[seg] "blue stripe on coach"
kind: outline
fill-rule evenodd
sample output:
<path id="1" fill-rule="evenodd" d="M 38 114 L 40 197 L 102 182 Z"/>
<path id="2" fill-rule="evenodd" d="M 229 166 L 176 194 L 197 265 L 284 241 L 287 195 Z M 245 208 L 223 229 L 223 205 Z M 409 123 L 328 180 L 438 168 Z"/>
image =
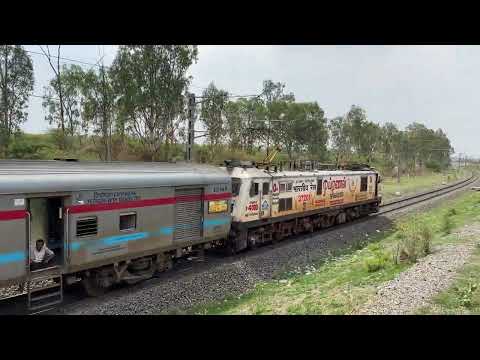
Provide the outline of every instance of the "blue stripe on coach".
<path id="1" fill-rule="evenodd" d="M 25 252 L 21 251 L 15 251 L 17 252 L 4 253 L 0 254 L 0 265 L 8 264 L 23 261 L 25 261 L 26 257 Z"/>
<path id="2" fill-rule="evenodd" d="M 162 227 L 158 231 L 150 232 L 143 232 L 124 235 L 113 236 L 92 241 L 91 244 L 95 243 L 96 244 L 101 243 L 105 245 L 115 245 L 132 241 L 146 239 L 150 237 L 156 237 L 164 235 L 173 235 L 175 228 L 186 228 L 192 225 L 175 225 L 177 226 Z M 211 219 L 204 219 L 204 227 L 208 228 L 220 225 L 227 225 L 230 221 L 230 217 L 221 217 L 223 218 Z M 77 241 L 70 244 L 70 248 L 72 251 L 76 251 L 80 249 L 83 245 L 86 245 L 90 242 L 86 241 Z"/>

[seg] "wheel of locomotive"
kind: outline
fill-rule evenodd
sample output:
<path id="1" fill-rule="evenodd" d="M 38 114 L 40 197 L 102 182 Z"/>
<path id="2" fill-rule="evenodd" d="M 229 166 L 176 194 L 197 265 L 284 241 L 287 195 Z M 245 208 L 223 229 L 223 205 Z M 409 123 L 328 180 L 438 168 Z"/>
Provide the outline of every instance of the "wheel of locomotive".
<path id="1" fill-rule="evenodd" d="M 103 295 L 107 292 L 110 287 L 110 286 L 107 287 L 103 286 L 98 277 L 94 275 L 95 276 L 88 276 L 83 278 L 82 283 L 84 289 L 86 293 L 89 297 L 98 297 Z"/>
<path id="2" fill-rule="evenodd" d="M 272 244 L 275 244 L 279 242 L 283 239 L 283 236 L 281 232 L 281 228 L 279 229 L 273 233 L 272 240 Z"/>
<path id="3" fill-rule="evenodd" d="M 229 243 L 227 243 L 224 248 L 224 252 L 226 256 L 232 256 L 236 254 L 237 252 L 235 246 L 235 244 Z"/>
<path id="4" fill-rule="evenodd" d="M 336 220 L 336 216 L 332 216 L 334 215 L 330 216 L 329 215 L 327 222 L 328 222 L 328 226 L 326 227 L 331 227 L 335 225 Z"/>

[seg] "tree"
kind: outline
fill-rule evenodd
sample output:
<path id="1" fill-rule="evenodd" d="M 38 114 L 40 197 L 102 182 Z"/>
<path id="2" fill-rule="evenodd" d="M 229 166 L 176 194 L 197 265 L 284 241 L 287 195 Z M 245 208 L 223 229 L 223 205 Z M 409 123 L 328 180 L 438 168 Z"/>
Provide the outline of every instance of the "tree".
<path id="1" fill-rule="evenodd" d="M 13 134 L 20 130 L 20 125 L 26 121 L 28 116 L 26 109 L 28 105 L 28 100 L 33 90 L 34 81 L 32 60 L 21 46 L 3 45 L 0 48 L 0 155 L 5 152 Z"/>
<path id="2" fill-rule="evenodd" d="M 331 141 L 331 145 L 335 158 L 335 162 L 338 163 L 349 160 L 351 156 L 352 152 L 352 146 L 350 137 L 350 133 L 349 124 L 346 117 L 336 117 L 330 120 L 329 125 L 330 137 Z"/>
<path id="3" fill-rule="evenodd" d="M 55 76 L 50 82 L 49 86 L 44 88 L 43 106 L 47 111 L 45 118 L 50 125 L 56 125 L 61 132 L 62 140 L 61 142 L 62 150 L 66 150 L 67 136 L 71 140 L 79 131 L 82 124 L 81 115 L 81 90 L 83 82 L 84 73 L 81 67 L 77 65 L 70 65 L 72 66 L 63 65 L 59 76 Z M 62 102 L 56 96 L 62 92 Z"/>
<path id="4" fill-rule="evenodd" d="M 112 153 L 112 138 L 113 128 L 116 124 L 122 129 L 122 122 L 115 123 L 114 118 L 116 114 L 115 99 L 116 95 L 111 73 L 107 71 L 102 66 L 99 71 L 90 70 L 84 74 L 81 90 L 83 96 L 82 107 L 82 111 L 85 127 L 93 132 L 94 136 L 94 143 L 97 136 L 100 140 L 100 158 L 104 160 L 111 161 L 113 156 Z"/>
<path id="5" fill-rule="evenodd" d="M 264 110 L 259 115 L 263 116 L 258 118 L 264 139 L 266 141 L 267 153 L 271 142 L 275 144 L 279 144 L 285 139 L 286 129 L 288 125 L 279 124 L 281 120 L 282 114 L 284 114 L 289 103 L 295 102 L 295 98 L 293 93 L 285 93 L 285 84 L 280 82 L 275 83 L 271 80 L 265 80 L 263 83 L 263 88 L 261 97 L 260 97 L 263 102 Z"/>
<path id="6" fill-rule="evenodd" d="M 298 151 L 303 150 L 316 160 L 322 160 L 326 159 L 327 151 L 328 134 L 327 121 L 324 115 L 324 112 L 316 102 L 312 103 L 308 103 L 300 104 L 302 117 L 296 122 L 295 131 L 295 137 L 297 149 Z"/>
<path id="7" fill-rule="evenodd" d="M 226 133 L 227 128 L 224 124 L 224 113 L 228 96 L 228 92 L 216 88 L 212 82 L 204 91 L 202 95 L 201 114 L 200 118 L 206 128 L 208 140 L 210 144 L 215 146 L 221 143 Z"/>
<path id="8" fill-rule="evenodd" d="M 58 45 L 57 51 L 57 55 L 55 56 L 50 53 L 49 47 L 47 44 L 46 50 L 40 46 L 41 50 L 47 59 L 55 75 L 54 84 L 51 83 L 51 90 L 54 90 L 49 95 L 56 94 L 58 97 L 58 114 L 57 118 L 47 119 L 56 122 L 61 130 L 62 136 L 61 148 L 65 151 L 66 145 L 66 134 L 65 130 L 64 107 L 64 96 L 61 76 L 60 55 L 61 45 Z M 49 105 L 44 105 L 44 107 L 49 107 Z M 56 64 L 54 59 L 54 58 L 56 58 Z"/>
<path id="9" fill-rule="evenodd" d="M 152 160 L 158 158 L 158 152 L 163 144 L 167 145 L 163 159 L 168 159 L 168 144 L 174 142 L 175 133 L 183 116 L 184 110 L 184 95 L 191 78 L 187 76 L 187 70 L 197 58 L 197 47 L 185 45 L 129 45 L 120 47 L 112 66 L 112 74 L 114 79 L 115 91 L 118 95 L 117 103 L 122 114 L 125 118 L 125 129 L 141 142 L 143 148 L 145 159 Z"/>

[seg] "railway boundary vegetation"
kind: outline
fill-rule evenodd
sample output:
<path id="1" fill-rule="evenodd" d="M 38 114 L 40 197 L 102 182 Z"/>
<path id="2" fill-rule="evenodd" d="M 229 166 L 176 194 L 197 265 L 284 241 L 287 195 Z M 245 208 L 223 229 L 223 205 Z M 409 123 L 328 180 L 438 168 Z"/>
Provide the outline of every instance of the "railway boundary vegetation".
<path id="1" fill-rule="evenodd" d="M 468 240 L 453 234 L 455 230 L 467 224 L 480 224 L 480 193 L 466 193 L 457 199 L 447 201 L 441 206 L 420 214 L 409 215 L 397 220 L 395 228 L 387 232 L 370 235 L 361 234 L 355 243 L 351 248 L 335 253 L 328 259 L 320 263 L 310 265 L 305 268 L 298 268 L 280 275 L 277 279 L 259 284 L 250 292 L 241 296 L 190 309 L 187 313 L 200 314 L 352 314 L 374 296 L 378 285 L 394 278 L 415 264 L 418 259 L 436 251 L 439 247 L 449 244 L 459 244 Z M 459 313 L 467 311 L 473 313 L 480 311 L 479 277 L 480 255 L 479 248 L 461 274 L 457 283 L 437 298 L 437 313 Z M 419 309 L 419 313 L 430 313 L 432 309 Z"/>
<path id="2" fill-rule="evenodd" d="M 22 46 L 2 45 L 0 51 L 0 158 L 37 159 L 70 158 L 105 160 L 123 160 L 168 161 L 184 159 L 187 121 L 186 92 L 194 92 L 193 78 L 187 72 L 200 55 L 196 46 L 182 45 L 150 45 L 120 46 L 111 66 L 107 67 L 100 63 L 88 65 L 62 58 L 62 47 L 42 47 L 39 53 L 25 50 Z M 211 84 L 197 91 L 197 123 L 201 124 L 193 156 L 197 162 L 222 163 L 224 159 L 262 160 L 267 147 L 280 146 L 282 150 L 277 160 L 292 160 L 313 159 L 328 162 L 365 162 L 378 168 L 384 176 L 396 175 L 397 169 L 403 175 L 418 175 L 425 171 L 440 172 L 448 167 L 453 149 L 443 129 L 431 129 L 418 122 L 413 122 L 403 130 L 388 121 L 382 125 L 369 119 L 366 110 L 354 104 L 343 116 L 328 118 L 318 102 L 299 102 L 284 83 L 265 80 L 256 94 L 239 95 Z M 28 117 L 28 106 L 33 96 L 42 98 L 45 121 L 51 129 L 45 134 L 27 134 L 21 130 Z M 34 94 L 33 54 L 50 63 L 52 78 L 42 94 Z"/>

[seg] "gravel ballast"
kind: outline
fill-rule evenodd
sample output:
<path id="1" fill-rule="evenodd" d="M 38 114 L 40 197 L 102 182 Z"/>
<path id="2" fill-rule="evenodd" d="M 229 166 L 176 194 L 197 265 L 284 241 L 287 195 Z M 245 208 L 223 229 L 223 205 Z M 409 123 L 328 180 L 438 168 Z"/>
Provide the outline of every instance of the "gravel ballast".
<path id="1" fill-rule="evenodd" d="M 454 278 L 456 271 L 464 265 L 473 251 L 475 246 L 472 242 L 468 244 L 447 245 L 439 249 L 434 253 L 420 259 L 417 263 L 394 279 L 385 283 L 378 287 L 376 296 L 368 303 L 357 312 L 357 314 L 364 315 L 404 315 L 409 314 L 422 307 L 428 305 L 430 300 L 437 294 L 450 286 Z"/>

